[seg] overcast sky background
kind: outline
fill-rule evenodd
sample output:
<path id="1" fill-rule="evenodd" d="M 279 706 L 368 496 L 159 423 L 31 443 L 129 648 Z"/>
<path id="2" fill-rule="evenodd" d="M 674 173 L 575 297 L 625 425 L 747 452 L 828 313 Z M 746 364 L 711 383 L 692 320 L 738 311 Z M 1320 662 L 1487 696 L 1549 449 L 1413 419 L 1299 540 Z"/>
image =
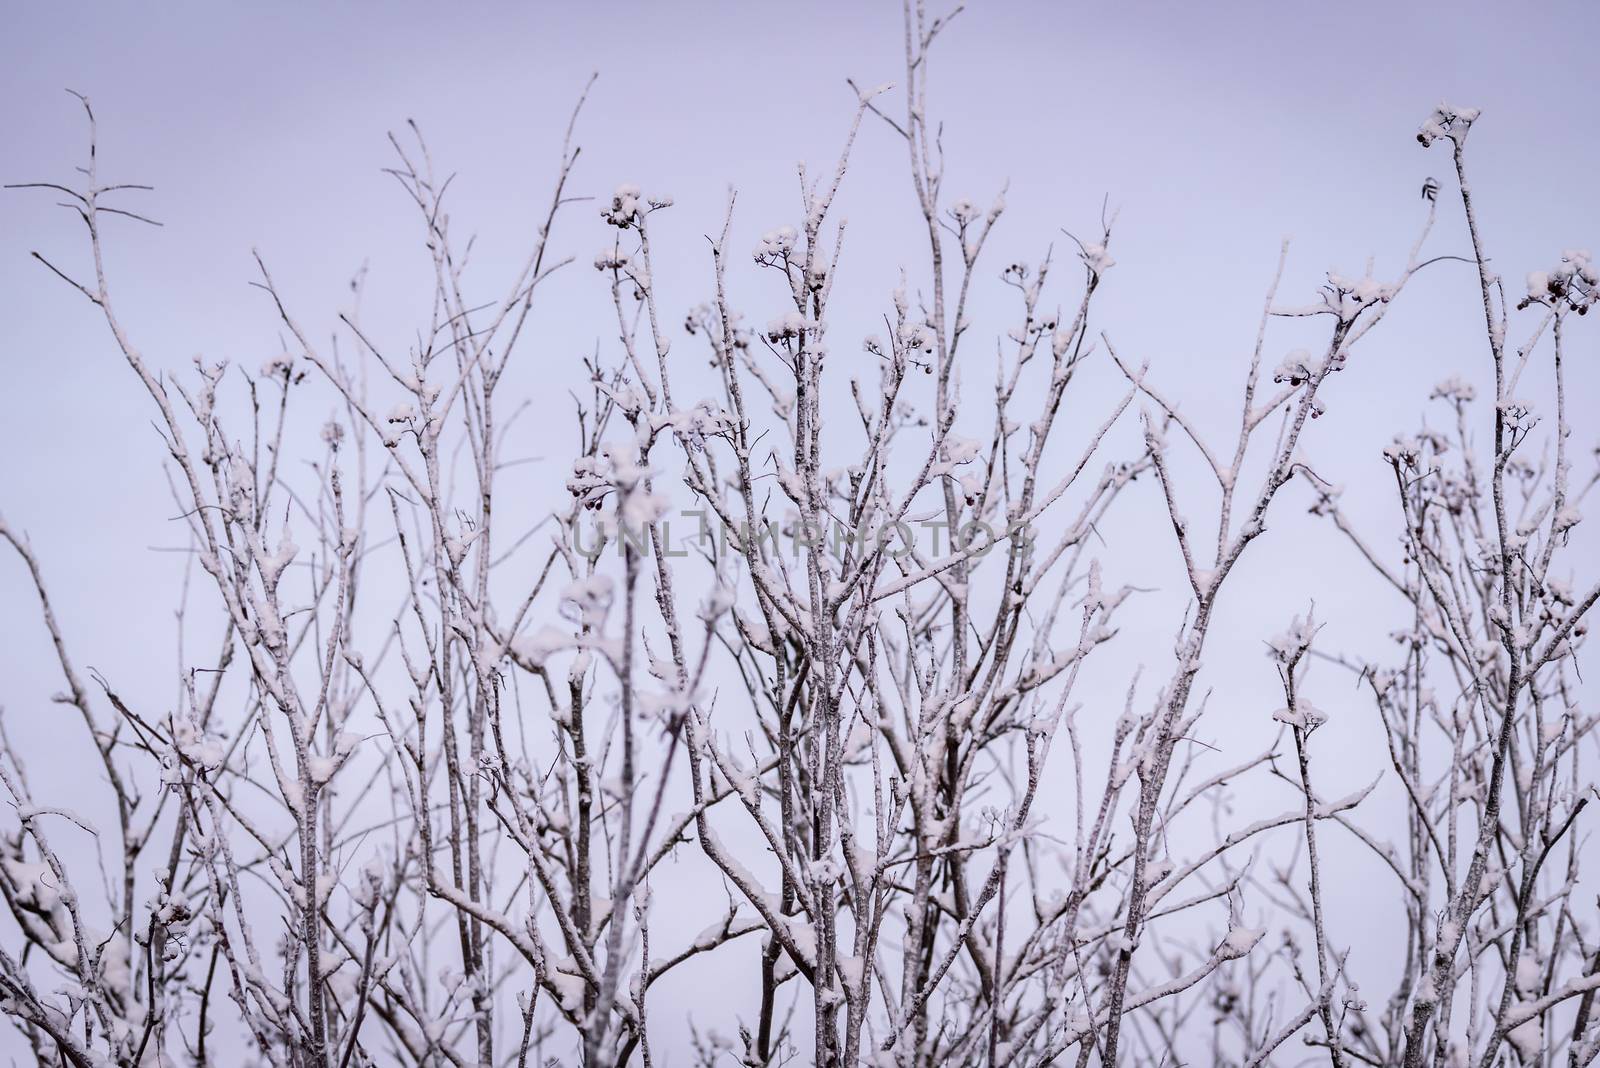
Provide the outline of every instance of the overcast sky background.
<path id="1" fill-rule="evenodd" d="M 473 271 L 483 299 L 499 298 L 547 201 L 563 126 L 589 73 L 600 74 L 580 122 L 576 194 L 604 194 L 625 180 L 677 201 L 654 225 L 668 322 L 711 293 L 704 237 L 719 227 L 729 185 L 739 190 L 733 248 L 748 249 L 763 230 L 799 220 L 794 163 L 831 169 L 853 110 L 847 76 L 868 85 L 902 79 L 899 6 L 888 4 L 47 5 L 11 3 L 0 36 L 0 180 L 69 180 L 84 151 L 82 115 L 63 87 L 90 94 L 100 119 L 102 177 L 156 186 L 137 206 L 166 225 L 108 224 L 109 268 L 127 328 L 156 367 L 185 372 L 196 354 L 253 369 L 283 348 L 272 307 L 250 284 L 257 247 L 301 318 L 326 338 L 362 264 L 370 271 L 362 318 L 379 341 L 401 350 L 427 316 L 430 270 L 411 205 L 381 169 L 393 160 L 384 132 L 417 120 L 441 171 L 455 171 L 454 226 L 480 235 Z M 944 123 L 949 195 L 987 204 L 1007 180 L 1009 210 L 993 238 L 969 347 L 971 395 L 982 400 L 1013 305 L 994 272 L 1097 227 L 1103 199 L 1120 212 L 1099 326 L 1218 439 L 1236 425 L 1238 392 L 1281 239 L 1293 237 L 1281 300 L 1306 303 L 1328 269 L 1393 277 L 1427 212 L 1419 190 L 1430 175 L 1444 182 L 1434 253 L 1467 251 L 1445 148 L 1423 151 L 1413 133 L 1440 98 L 1484 110 L 1469 147 L 1488 251 L 1516 294 L 1527 271 L 1552 267 L 1564 247 L 1600 244 L 1595 194 L 1600 7 L 1589 3 L 1057 4 L 999 1 L 964 12 L 935 53 L 930 105 Z M 181 545 L 149 403 L 90 306 L 27 256 L 35 248 L 69 269 L 83 265 L 83 240 L 70 215 L 38 193 L 5 192 L 0 209 L 0 515 L 32 536 L 78 659 L 154 707 L 173 697 L 173 611 L 181 558 L 151 549 Z M 1453 371 L 1484 384 L 1490 367 L 1470 269 L 1443 263 L 1420 277 L 1325 393 L 1330 410 L 1308 436 L 1305 450 L 1387 552 L 1398 530 L 1383 445 L 1423 417 L 1430 386 Z M 1289 487 L 1272 514 L 1274 528 L 1238 576 L 1208 659 L 1211 740 L 1237 754 L 1268 737 L 1275 679 L 1260 642 L 1315 599 L 1327 647 L 1377 655 L 1405 618 L 1397 601 L 1364 576 L 1353 554 L 1306 514 L 1303 488 Z M 564 393 L 582 354 L 616 349 L 603 283 L 588 264 L 610 234 L 587 203 L 561 219 L 555 244 L 577 262 L 553 283 L 508 392 L 534 401 L 509 451 L 547 459 L 518 469 L 511 487 L 531 516 L 558 505 L 573 435 Z M 830 340 L 847 361 L 879 323 L 902 264 L 926 284 L 903 148 L 889 129 L 867 122 L 838 208 L 850 221 Z M 51 744 L 65 711 L 47 700 L 61 686 L 19 562 L 0 558 L 0 702 L 44 792 L 77 790 L 78 767 Z M 1084 699 L 1113 719 L 1134 663 L 1164 678 L 1183 605 L 1180 570 L 1148 485 L 1114 537 L 1112 580 L 1159 586 Z M 1328 675 L 1328 796 L 1342 796 L 1387 765 L 1370 705 Z M 1362 913 L 1361 861 L 1352 857 L 1335 904 L 1380 999 L 1388 995 L 1382 938 L 1403 917 Z M 1591 471 L 1600 323 L 1572 329 L 1571 391 L 1580 475 Z M 739 258 L 734 301 L 758 324 L 780 311 L 782 295 Z M 1268 337 L 1267 366 L 1317 334 L 1293 326 Z M 1111 396 L 1117 381 L 1105 365 L 1084 384 L 1090 398 Z M 1058 300 L 1076 302 L 1076 269 L 1058 271 Z M 1102 418 L 1092 398 L 1071 413 L 1078 428 Z M 674 332 L 675 354 L 704 363 L 692 340 Z"/>

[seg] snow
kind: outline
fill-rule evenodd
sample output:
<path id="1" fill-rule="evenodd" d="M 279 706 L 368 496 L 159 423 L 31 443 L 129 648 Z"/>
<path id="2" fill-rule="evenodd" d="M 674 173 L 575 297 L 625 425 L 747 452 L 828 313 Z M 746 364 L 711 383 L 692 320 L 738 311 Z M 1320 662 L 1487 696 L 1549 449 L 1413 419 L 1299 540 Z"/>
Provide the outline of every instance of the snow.
<path id="1" fill-rule="evenodd" d="M 175 749 L 189 761 L 208 771 L 215 771 L 222 766 L 226 751 L 222 741 L 215 736 L 204 734 L 191 718 L 186 717 L 175 721 L 173 730 Z"/>
<path id="2" fill-rule="evenodd" d="M 282 534 L 276 552 L 269 554 L 258 551 L 256 557 L 264 588 L 270 592 L 276 588 L 282 574 L 298 553 L 298 549 L 286 529 Z"/>
<path id="3" fill-rule="evenodd" d="M 815 967 L 817 955 L 817 934 L 815 929 L 806 918 L 802 916 L 784 917 L 784 924 L 788 934 L 802 958 L 802 962 L 811 967 Z"/>
<path id="4" fill-rule="evenodd" d="M 519 660 L 533 667 L 542 667 L 550 655 L 563 648 L 571 646 L 573 642 L 571 636 L 546 624 L 533 633 L 522 635 L 513 640 L 511 647 L 513 655 Z"/>
<path id="5" fill-rule="evenodd" d="M 799 338 L 806 329 L 806 319 L 797 311 L 790 311 L 769 321 L 765 334 L 770 342 L 777 343 L 781 341 Z"/>
<path id="6" fill-rule="evenodd" d="M 621 229 L 626 229 L 640 211 L 641 192 L 637 184 L 625 183 L 618 186 L 610 199 L 600 210 L 601 216 L 609 223 Z"/>
<path id="7" fill-rule="evenodd" d="M 1104 273 L 1115 264 L 1115 260 L 1108 254 L 1104 246 L 1099 244 L 1091 244 L 1084 248 L 1081 255 L 1084 262 L 1096 276 Z"/>
<path id="8" fill-rule="evenodd" d="M 1362 801 L 1371 791 L 1372 787 L 1369 785 L 1342 797 L 1335 801 L 1320 803 L 1314 810 L 1314 818 L 1323 819 L 1354 807 Z"/>
<path id="9" fill-rule="evenodd" d="M 944 444 L 944 454 L 947 461 L 952 464 L 958 465 L 968 463 L 980 456 L 982 447 L 978 441 L 952 434 L 946 436 Z"/>
<path id="10" fill-rule="evenodd" d="M 564 1011 L 571 1013 L 579 1012 L 582 1008 L 586 982 L 581 976 L 561 971 L 552 971 L 549 976 L 559 1003 Z"/>
<path id="11" fill-rule="evenodd" d="M 1310 731 L 1326 722 L 1327 716 L 1304 697 L 1297 697 L 1293 708 L 1281 708 L 1273 713 L 1273 719 L 1302 730 Z"/>
<path id="12" fill-rule="evenodd" d="M 1541 964 L 1536 954 L 1528 949 L 1524 949 L 1519 959 L 1514 979 L 1516 991 L 1525 997 L 1533 996 L 1540 987 L 1543 975 Z"/>
<path id="13" fill-rule="evenodd" d="M 1543 1051 L 1544 1041 L 1541 1017 L 1536 1015 L 1509 1031 L 1506 1036 L 1507 1041 L 1516 1049 L 1523 1063 L 1528 1064 L 1538 1063 L 1539 1054 Z"/>
<path id="14" fill-rule="evenodd" d="M 293 363 L 293 357 L 288 354 L 280 354 L 269 358 L 261 364 L 260 373 L 261 378 L 288 378 L 292 371 Z"/>
<path id="15" fill-rule="evenodd" d="M 568 586 L 563 595 L 563 600 L 576 608 L 581 622 L 593 626 L 602 625 L 612 603 L 614 582 L 609 575 L 598 574 L 579 580 Z"/>
<path id="16" fill-rule="evenodd" d="M 1252 951 L 1264 936 L 1264 930 L 1260 928 L 1241 927 L 1231 929 L 1218 947 L 1217 954 L 1221 959 L 1230 960 L 1245 956 Z"/>
<path id="17" fill-rule="evenodd" d="M 1136 948 L 1137 942 L 1128 938 L 1124 932 L 1118 931 L 1107 936 L 1104 941 L 1107 950 L 1113 953 L 1131 952 Z"/>
<path id="18" fill-rule="evenodd" d="M 758 264 L 788 256 L 794 251 L 798 238 L 798 233 L 794 227 L 786 225 L 764 233 L 754 250 L 753 257 Z"/>
<path id="19" fill-rule="evenodd" d="M 730 783 L 747 805 L 754 808 L 759 806 L 760 800 L 757 777 L 752 770 L 742 768 L 730 762 L 728 775 Z"/>
<path id="20" fill-rule="evenodd" d="M 56 888 L 56 877 L 46 863 L 32 863 L 7 859 L 3 863 L 9 881 L 19 889 L 16 896 L 18 903 L 41 913 L 50 913 L 57 907 L 61 900 Z"/>
<path id="21" fill-rule="evenodd" d="M 320 785 L 325 784 L 331 779 L 338 766 L 338 761 L 334 758 L 317 754 L 308 754 L 307 759 L 307 771 L 312 781 Z"/>

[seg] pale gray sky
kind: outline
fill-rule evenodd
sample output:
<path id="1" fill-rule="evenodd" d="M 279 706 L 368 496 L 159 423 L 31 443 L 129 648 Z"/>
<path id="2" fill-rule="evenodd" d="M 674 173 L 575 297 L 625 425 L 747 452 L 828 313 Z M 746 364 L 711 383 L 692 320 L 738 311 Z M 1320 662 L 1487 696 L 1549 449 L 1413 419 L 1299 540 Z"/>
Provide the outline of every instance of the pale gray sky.
<path id="1" fill-rule="evenodd" d="M 591 70 L 601 73 L 579 125 L 575 192 L 597 195 L 627 180 L 677 200 L 654 230 L 672 273 L 658 271 L 670 319 L 710 292 L 704 235 L 718 228 L 729 184 L 739 189 L 734 248 L 798 217 L 794 163 L 831 167 L 852 111 L 846 76 L 868 85 L 900 79 L 900 10 L 893 4 L 54 5 L 10 3 L 0 41 L 0 180 L 65 180 L 81 159 L 84 129 L 68 86 L 95 99 L 104 177 L 156 186 L 139 204 L 166 226 L 110 225 L 110 266 L 128 328 L 156 367 L 183 372 L 197 353 L 254 368 L 282 348 L 273 312 L 254 280 L 250 249 L 259 248 L 300 315 L 326 337 L 362 263 L 370 268 L 363 322 L 398 348 L 426 318 L 429 276 L 414 214 L 391 178 L 385 132 L 417 119 L 442 171 L 456 171 L 455 227 L 481 235 L 474 271 L 497 297 L 545 203 L 567 114 Z M 1483 109 L 1470 146 L 1488 249 L 1512 286 L 1569 247 L 1600 244 L 1595 188 L 1600 7 L 1588 3 L 1054 4 L 998 1 L 964 12 L 935 55 L 931 105 L 944 122 L 950 192 L 986 204 L 1007 180 L 1009 211 L 986 255 L 993 269 L 1096 226 L 1104 197 L 1120 213 L 1100 325 L 1205 427 L 1222 434 L 1231 424 L 1259 308 L 1283 236 L 1293 237 L 1283 299 L 1305 301 L 1328 269 L 1393 275 L 1426 212 L 1419 189 L 1430 174 L 1451 186 L 1445 149 L 1422 150 L 1413 132 L 1440 98 Z M 80 660 L 154 704 L 171 698 L 177 556 L 149 550 L 181 544 L 148 404 L 89 305 L 27 257 L 36 248 L 68 267 L 83 262 L 74 220 L 38 193 L 4 193 L 0 213 L 0 514 L 33 537 Z M 1387 550 L 1397 529 L 1382 445 L 1420 419 L 1431 384 L 1454 370 L 1482 383 L 1489 363 L 1468 267 L 1442 263 L 1420 278 L 1326 394 L 1330 409 L 1305 448 Z M 1330 645 L 1375 653 L 1404 618 L 1347 551 L 1304 513 L 1304 491 L 1290 489 L 1226 602 L 1230 629 L 1213 644 L 1213 734 L 1242 749 L 1266 736 L 1274 678 L 1259 642 L 1314 598 Z M 556 244 L 578 260 L 554 285 L 512 391 L 535 401 L 517 448 L 550 461 L 517 469 L 530 515 L 560 490 L 571 434 L 562 384 L 581 355 L 615 341 L 591 258 L 608 236 L 591 205 L 578 205 L 558 226 Z M 901 142 L 869 120 L 840 203 L 850 221 L 833 332 L 844 353 L 875 328 L 901 265 L 924 271 Z M 13 736 L 46 750 L 62 710 L 46 701 L 59 685 L 28 588 L 15 560 L 0 560 L 0 694 Z M 1182 601 L 1177 563 L 1147 491 L 1118 535 L 1149 550 L 1148 566 L 1116 577 L 1163 588 L 1130 626 L 1131 649 L 1098 679 L 1113 705 L 1135 660 L 1165 668 Z M 1367 705 L 1355 698 L 1318 741 L 1344 756 L 1332 796 L 1369 780 L 1385 763 Z M 971 387 L 981 397 L 1012 306 L 992 283 L 976 306 Z M 1600 402 L 1594 331 L 1574 330 L 1569 389 L 1579 411 Z M 764 280 L 742 270 L 735 301 L 761 323 L 779 306 Z M 1447 197 L 1431 249 L 1464 252 L 1464 228 Z M 1293 325 L 1268 339 L 1269 366 L 1307 334 Z M 1346 883 L 1338 905 L 1353 919 L 1362 887 Z M 1116 385 L 1110 374 L 1088 384 L 1094 397 Z M 1579 448 L 1594 446 L 1591 422 L 1579 424 Z"/>

